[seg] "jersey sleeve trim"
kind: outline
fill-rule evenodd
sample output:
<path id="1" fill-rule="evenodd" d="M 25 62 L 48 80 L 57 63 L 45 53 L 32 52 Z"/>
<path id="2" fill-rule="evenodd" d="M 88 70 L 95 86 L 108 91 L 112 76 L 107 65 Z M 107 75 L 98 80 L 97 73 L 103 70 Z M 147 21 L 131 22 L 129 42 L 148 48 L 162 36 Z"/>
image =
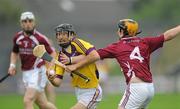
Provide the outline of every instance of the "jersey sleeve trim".
<path id="1" fill-rule="evenodd" d="M 56 73 L 56 78 L 63 79 L 63 76 L 61 75 L 57 75 Z"/>
<path id="2" fill-rule="evenodd" d="M 96 50 L 95 47 L 93 47 L 89 48 L 86 52 L 86 55 L 88 55 L 91 51 Z"/>

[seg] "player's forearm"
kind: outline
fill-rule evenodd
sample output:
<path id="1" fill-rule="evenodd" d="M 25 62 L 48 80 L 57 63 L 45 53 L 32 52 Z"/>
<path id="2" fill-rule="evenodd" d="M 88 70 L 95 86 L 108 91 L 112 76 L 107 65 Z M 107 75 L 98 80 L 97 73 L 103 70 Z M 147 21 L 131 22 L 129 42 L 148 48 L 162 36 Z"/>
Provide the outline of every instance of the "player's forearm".
<path id="1" fill-rule="evenodd" d="M 98 53 L 96 53 L 98 52 L 94 50 L 82 60 L 76 64 L 76 68 L 78 69 L 82 67 L 92 63 L 100 59 L 100 57 Z"/>
<path id="2" fill-rule="evenodd" d="M 180 25 L 178 25 L 178 26 L 169 30 L 168 30 L 164 33 L 164 37 L 165 41 L 168 41 L 174 38 L 178 35 L 180 35 Z"/>
<path id="3" fill-rule="evenodd" d="M 55 79 L 49 80 L 53 86 L 58 87 L 61 85 L 62 80 L 58 78 L 53 78 Z"/>
<path id="4" fill-rule="evenodd" d="M 86 57 L 85 55 L 81 55 L 77 56 L 71 57 L 71 64 L 74 64 L 79 62 L 87 58 Z"/>
<path id="5" fill-rule="evenodd" d="M 47 69 L 51 69 L 54 65 L 54 63 L 51 63 L 46 61 L 46 65 Z M 52 52 L 50 55 L 54 58 L 56 57 L 56 52 Z"/>
<path id="6" fill-rule="evenodd" d="M 56 56 L 56 52 L 54 51 L 50 54 L 54 59 Z"/>
<path id="7" fill-rule="evenodd" d="M 11 52 L 10 61 L 11 66 L 13 63 L 15 66 L 18 58 L 18 54 L 13 52 Z"/>

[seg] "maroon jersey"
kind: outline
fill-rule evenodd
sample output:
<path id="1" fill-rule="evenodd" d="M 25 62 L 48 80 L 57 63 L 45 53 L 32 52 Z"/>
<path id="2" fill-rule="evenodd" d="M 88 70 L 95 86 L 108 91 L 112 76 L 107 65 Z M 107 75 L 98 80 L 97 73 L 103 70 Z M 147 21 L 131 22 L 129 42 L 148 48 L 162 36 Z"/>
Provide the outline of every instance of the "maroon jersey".
<path id="1" fill-rule="evenodd" d="M 21 61 L 22 67 L 21 65 L 22 70 L 28 70 L 32 69 L 36 67 L 40 67 L 40 66 L 45 64 L 45 63 L 42 59 L 36 58 L 33 54 L 33 48 L 37 45 L 41 44 L 45 45 L 45 47 L 47 51 L 47 52 L 51 54 L 53 51 L 53 50 L 50 45 L 47 39 L 47 37 L 46 37 L 40 33 L 38 31 L 34 30 L 34 34 L 30 36 L 25 36 L 22 31 L 18 32 L 15 36 L 13 40 L 13 52 L 18 53 L 19 53 Z"/>
<path id="2" fill-rule="evenodd" d="M 116 58 L 122 69 L 125 77 L 126 79 L 126 83 L 128 84 L 130 80 L 133 76 L 135 76 L 146 82 L 152 82 L 152 75 L 150 71 L 150 54 L 157 49 L 163 46 L 164 39 L 164 35 L 160 35 L 162 36 L 155 37 L 141 38 L 137 37 L 123 38 L 117 42 L 110 45 L 105 48 L 97 50 L 99 54 L 101 59 L 108 58 Z"/>

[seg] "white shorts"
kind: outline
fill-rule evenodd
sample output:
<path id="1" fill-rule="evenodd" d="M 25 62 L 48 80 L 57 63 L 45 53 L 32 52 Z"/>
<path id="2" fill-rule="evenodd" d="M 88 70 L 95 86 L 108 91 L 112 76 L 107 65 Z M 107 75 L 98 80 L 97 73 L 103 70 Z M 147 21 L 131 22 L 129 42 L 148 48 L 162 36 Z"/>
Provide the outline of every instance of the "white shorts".
<path id="1" fill-rule="evenodd" d="M 31 70 L 25 71 L 23 71 L 23 82 L 25 86 L 25 88 L 32 88 L 36 89 L 36 90 L 41 92 L 45 90 L 44 89 L 48 81 L 46 75 L 46 67 L 44 66 L 39 67 L 41 68 L 36 68 Z"/>
<path id="2" fill-rule="evenodd" d="M 141 109 L 141 108 L 145 109 L 151 100 L 154 95 L 154 88 L 153 83 L 130 83 L 132 84 L 128 85 L 126 90 L 123 96 L 123 97 L 120 102 L 119 106 L 124 109 Z"/>
<path id="3" fill-rule="evenodd" d="M 101 101 L 102 97 L 102 90 L 100 86 L 96 87 L 98 88 L 84 89 L 75 87 L 75 91 L 78 102 L 83 104 L 83 105 L 87 107 L 87 109 L 96 109 L 97 104 Z"/>

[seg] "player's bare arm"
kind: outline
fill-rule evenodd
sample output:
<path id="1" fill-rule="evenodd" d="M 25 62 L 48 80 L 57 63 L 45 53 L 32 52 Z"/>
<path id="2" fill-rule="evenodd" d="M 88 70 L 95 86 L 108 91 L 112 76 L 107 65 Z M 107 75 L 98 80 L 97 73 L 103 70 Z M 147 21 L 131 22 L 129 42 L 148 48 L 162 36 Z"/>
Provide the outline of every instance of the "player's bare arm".
<path id="1" fill-rule="evenodd" d="M 77 63 L 72 65 L 67 66 L 65 70 L 68 72 L 71 72 L 76 70 L 82 67 L 94 62 L 100 59 L 100 57 L 96 50 L 94 50 L 91 52 L 86 56 L 84 57 L 86 58 Z"/>
<path id="2" fill-rule="evenodd" d="M 176 27 L 166 31 L 164 34 L 164 40 L 167 41 L 168 41 L 174 38 L 178 35 L 180 34 L 180 25 L 179 25 Z"/>
<path id="3" fill-rule="evenodd" d="M 9 65 L 8 73 L 12 76 L 16 74 L 16 64 L 19 54 L 14 52 L 12 52 L 10 56 L 10 67 Z"/>
<path id="4" fill-rule="evenodd" d="M 61 53 L 60 56 L 62 61 L 60 61 L 64 64 L 74 64 L 79 62 L 84 59 L 85 59 L 86 56 L 84 55 L 75 56 L 71 57 L 66 56 L 64 53 Z"/>
<path id="5" fill-rule="evenodd" d="M 84 55 L 81 55 L 77 56 L 71 57 L 71 60 L 72 64 L 75 64 L 85 59 L 87 57 Z"/>
<path id="6" fill-rule="evenodd" d="M 51 83 L 53 86 L 58 87 L 61 85 L 62 81 L 62 79 L 58 78 L 54 71 L 55 70 L 49 70 L 48 72 L 47 70 L 47 75 L 48 79 Z"/>
<path id="7" fill-rule="evenodd" d="M 54 63 L 52 66 L 52 63 L 49 63 L 50 66 L 49 67 L 46 72 L 47 77 L 49 81 L 50 81 L 53 86 L 58 87 L 61 85 L 62 80 L 60 77 L 59 79 L 57 74 L 56 76 L 56 73 L 54 69 L 54 65 L 55 67 Z"/>
<path id="8" fill-rule="evenodd" d="M 49 81 L 51 82 L 53 86 L 58 87 L 61 85 L 62 81 L 63 80 L 59 78 L 55 78 L 52 80 Z"/>

